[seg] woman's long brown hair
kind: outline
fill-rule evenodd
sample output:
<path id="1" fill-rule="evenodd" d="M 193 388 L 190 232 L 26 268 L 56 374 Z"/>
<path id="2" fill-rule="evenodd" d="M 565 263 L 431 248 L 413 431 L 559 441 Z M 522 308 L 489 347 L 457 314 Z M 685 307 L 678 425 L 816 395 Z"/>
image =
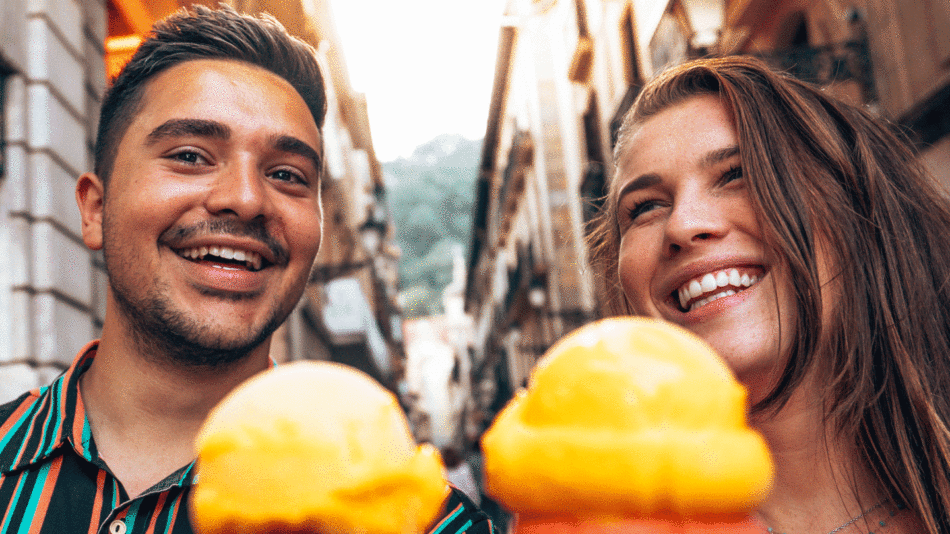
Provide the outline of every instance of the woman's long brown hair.
<path id="1" fill-rule="evenodd" d="M 792 346 L 774 390 L 752 409 L 758 412 L 780 408 L 808 373 L 824 378 L 825 421 L 834 425 L 838 439 L 851 441 L 893 500 L 916 511 L 929 533 L 950 533 L 950 432 L 948 428 L 950 384 L 950 206 L 941 185 L 925 171 L 902 134 L 893 126 L 863 110 L 840 102 L 816 88 L 773 70 L 755 58 L 731 57 L 693 61 L 662 73 L 644 88 L 621 127 L 616 160 L 627 150 L 630 133 L 653 115 L 698 94 L 718 95 L 732 115 L 739 142 L 743 172 L 767 242 L 790 273 L 797 304 Z M 617 265 L 620 239 L 615 199 L 610 193 L 591 233 L 592 258 L 603 276 L 614 313 L 631 313 L 619 284 Z M 834 309 L 823 312 L 817 262 L 819 246 L 834 273 Z"/>

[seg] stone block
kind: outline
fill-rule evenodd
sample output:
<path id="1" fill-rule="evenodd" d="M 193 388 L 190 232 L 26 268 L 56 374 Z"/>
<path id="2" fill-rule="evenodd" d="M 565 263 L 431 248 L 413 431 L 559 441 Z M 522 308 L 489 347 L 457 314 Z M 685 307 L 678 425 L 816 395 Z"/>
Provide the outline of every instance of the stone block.
<path id="1" fill-rule="evenodd" d="M 27 135 L 27 94 L 25 77 L 21 75 L 12 75 L 7 81 L 5 97 L 5 139 L 7 143 L 22 143 L 26 141 Z"/>
<path id="2" fill-rule="evenodd" d="M 33 317 L 32 309 L 33 299 L 32 295 L 23 289 L 11 292 L 9 310 L 12 322 L 9 332 L 9 349 L 6 354 L 10 361 L 22 361 L 33 358 L 33 324 L 28 318 Z"/>
<path id="3" fill-rule="evenodd" d="M 49 25 L 48 20 L 43 18 L 34 18 L 29 21 L 29 34 L 28 75 L 32 82 L 47 82 L 61 95 L 77 114 L 82 115 L 84 111 L 84 66 L 76 53 L 69 50 Z"/>
<path id="4" fill-rule="evenodd" d="M 81 9 L 78 0 L 28 0 L 28 14 L 33 17 L 47 17 L 63 37 L 75 53 L 81 53 L 82 47 L 83 32 L 82 28 L 83 20 Z"/>
<path id="5" fill-rule="evenodd" d="M 22 364 L 12 364 L 0 365 L 0 403 L 6 403 L 14 400 L 26 392 L 35 388 L 39 387 L 39 376 L 35 369 L 28 365 Z"/>
<path id="6" fill-rule="evenodd" d="M 26 212 L 29 208 L 29 180 L 31 175 L 28 165 L 28 159 L 25 147 L 21 144 L 15 144 L 4 147 L 4 165 L 3 186 L 0 190 L 0 213 L 19 212 Z"/>
<path id="7" fill-rule="evenodd" d="M 85 139 L 85 127 L 76 117 L 68 112 L 66 107 L 51 93 L 48 87 L 42 84 L 31 84 L 28 88 L 29 130 L 28 145 L 34 149 L 45 149 L 59 156 L 70 167 L 67 171 L 78 176 L 80 169 L 86 168 L 87 154 Z"/>
<path id="8" fill-rule="evenodd" d="M 36 369 L 37 380 L 39 387 L 44 387 L 49 385 L 64 372 L 64 368 L 61 366 L 42 366 Z"/>
<path id="9" fill-rule="evenodd" d="M 87 107 L 85 111 L 90 117 L 98 115 L 98 101 L 100 103 L 107 85 L 107 77 L 104 58 L 104 53 L 101 42 L 95 43 L 87 39 L 85 42 L 85 60 L 87 80 L 88 86 L 93 93 L 94 99 L 97 104 L 95 107 Z"/>
<path id="10" fill-rule="evenodd" d="M 10 217 L 3 225 L 5 231 L 4 236 L 7 241 L 3 251 L 4 255 L 3 260 L 4 270 L 11 287 L 25 287 L 33 285 L 29 266 L 33 244 L 31 234 L 32 226 L 28 220 L 22 217 Z"/>
<path id="11" fill-rule="evenodd" d="M 87 306 L 92 306 L 92 286 L 91 260 L 86 248 L 65 234 L 49 222 L 41 221 L 33 225 L 34 248 L 34 286 L 37 291 L 48 291 L 55 290 L 70 297 Z"/>
<path id="12" fill-rule="evenodd" d="M 27 322 L 25 318 L 29 317 L 28 310 L 22 309 L 24 291 L 15 291 L 14 288 L 22 285 L 23 267 L 17 265 L 17 259 L 23 256 L 23 250 L 17 250 L 16 236 L 17 228 L 13 225 L 0 225 L 0 348 L 0 362 L 23 360 L 28 356 L 28 345 L 23 351 L 22 342 L 22 325 Z"/>
<path id="13" fill-rule="evenodd" d="M 97 0 L 85 0 L 81 2 L 84 13 L 84 24 L 88 35 L 99 42 L 101 47 L 108 35 L 108 29 L 107 10 L 105 2 Z"/>
<path id="14" fill-rule="evenodd" d="M 34 320 L 36 331 L 36 360 L 44 364 L 52 364 L 69 365 L 78 351 L 93 338 L 92 319 L 88 314 L 58 299 L 53 294 L 41 293 L 34 296 Z"/>
<path id="15" fill-rule="evenodd" d="M 86 167 L 82 171 L 93 171 L 94 161 L 93 150 L 99 122 L 99 113 L 101 106 L 101 102 L 102 94 L 96 95 L 87 92 L 86 97 L 86 118 L 87 160 Z"/>
<path id="16" fill-rule="evenodd" d="M 64 169 L 46 153 L 39 152 L 31 156 L 30 161 L 33 179 L 32 178 L 31 212 L 34 217 L 54 220 L 70 231 L 77 238 L 81 237 L 81 219 L 75 198 L 76 177 Z"/>
<path id="17" fill-rule="evenodd" d="M 19 1 L 5 1 L 0 3 L 0 33 L 3 37 L 0 47 L 0 53 L 15 69 L 20 71 L 24 70 L 27 62 L 27 39 L 26 26 L 27 14 L 26 3 Z"/>

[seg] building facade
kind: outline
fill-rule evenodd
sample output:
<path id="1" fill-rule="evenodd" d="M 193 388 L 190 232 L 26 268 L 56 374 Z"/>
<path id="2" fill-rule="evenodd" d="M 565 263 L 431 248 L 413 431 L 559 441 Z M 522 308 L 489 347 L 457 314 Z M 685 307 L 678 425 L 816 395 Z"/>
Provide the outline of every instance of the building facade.
<path id="1" fill-rule="evenodd" d="M 591 270 L 585 242 L 587 225 L 602 200 L 604 182 L 611 165 L 612 129 L 619 112 L 641 84 L 642 74 L 635 42 L 633 9 L 629 2 L 512 0 L 506 7 L 505 25 L 501 28 L 494 86 L 479 171 L 465 304 L 476 325 L 472 365 L 477 423 L 485 427 L 515 389 L 524 386 L 535 362 L 560 336 L 600 316 L 604 295 Z"/>
<path id="2" fill-rule="evenodd" d="M 34 2 L 4 2 L 0 8 L 0 63 L 2 67 L 2 176 L 0 186 L 0 396 L 7 401 L 15 393 L 52 380 L 95 333 L 103 313 L 101 255 L 89 253 L 81 240 L 79 213 L 74 202 L 75 179 L 90 167 L 97 112 L 106 83 L 103 45 L 108 35 L 106 3 L 97 1 L 51 0 Z"/>
<path id="3" fill-rule="evenodd" d="M 101 253 L 88 252 L 81 239 L 79 214 L 74 201 L 75 178 L 92 167 L 92 154 L 99 108 L 110 74 L 114 75 L 155 21 L 192 2 L 181 0 L 38 0 L 27 2 L 4 2 L 0 8 L 0 104 L 2 115 L 0 177 L 0 403 L 26 390 L 47 384 L 69 365 L 77 351 L 101 330 L 108 287 Z M 381 169 L 374 153 L 364 97 L 351 88 L 331 16 L 324 2 L 317 0 L 247 0 L 231 2 L 240 12 L 270 12 L 295 35 L 314 46 L 328 85 L 329 109 L 324 135 L 328 175 L 323 183 L 324 241 L 303 300 L 274 338 L 271 355 L 278 361 L 301 359 L 331 359 L 359 367 L 393 388 L 400 372 L 402 354 L 395 302 L 397 250 L 392 244 Z"/>

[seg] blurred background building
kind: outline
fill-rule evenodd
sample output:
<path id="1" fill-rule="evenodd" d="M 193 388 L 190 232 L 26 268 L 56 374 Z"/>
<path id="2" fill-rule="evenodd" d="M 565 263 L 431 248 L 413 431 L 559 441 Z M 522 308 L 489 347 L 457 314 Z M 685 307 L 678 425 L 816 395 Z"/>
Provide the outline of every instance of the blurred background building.
<path id="1" fill-rule="evenodd" d="M 451 253 L 449 241 L 427 253 L 425 261 L 438 262 L 438 278 L 448 280 L 438 314 L 403 323 L 396 298 L 400 249 L 394 245 L 388 191 L 373 145 L 364 96 L 352 89 L 327 0 L 232 0 L 239 11 L 271 13 L 293 33 L 314 46 L 326 72 L 330 109 L 324 133 L 329 174 L 324 182 L 324 242 L 304 298 L 275 338 L 272 355 L 280 361 L 310 358 L 341 361 L 364 370 L 400 394 L 418 438 L 445 445 L 474 447 L 475 440 L 517 388 L 523 386 L 536 359 L 563 334 L 602 315 L 606 292 L 594 280 L 585 245 L 586 225 L 601 204 L 618 125 L 646 80 L 666 67 L 709 54 L 754 54 L 898 124 L 912 137 L 933 173 L 950 185 L 950 5 L 940 0 L 507 0 L 498 34 L 494 80 L 474 182 L 471 238 L 466 251 Z M 91 254 L 82 243 L 73 191 L 77 175 L 89 169 L 98 108 L 109 80 L 154 21 L 190 2 L 182 0 L 30 0 L 0 4 L 0 349 L 0 402 L 51 380 L 101 328 L 107 284 L 100 254 Z M 458 186 L 461 163 L 439 179 L 421 180 L 433 170 L 422 163 L 461 143 L 446 136 L 435 140 L 419 158 L 392 163 L 427 187 Z M 464 150 L 445 159 L 465 160 Z"/>
<path id="2" fill-rule="evenodd" d="M 500 31 L 494 85 L 479 168 L 465 294 L 465 309 L 474 319 L 471 365 L 475 424 L 484 428 L 518 387 L 523 386 L 535 361 L 554 341 L 572 329 L 603 314 L 604 289 L 595 285 L 584 244 L 585 226 L 602 202 L 606 174 L 613 168 L 612 151 L 620 121 L 633 102 L 645 80 L 668 67 L 704 55 L 754 54 L 848 101 L 863 106 L 906 129 L 933 173 L 950 186 L 950 4 L 945 0 L 577 0 L 509 0 Z"/>
<path id="3" fill-rule="evenodd" d="M 99 106 L 109 79 L 116 74 L 155 21 L 192 2 L 183 0 L 41 0 L 3 2 L 0 6 L 0 133 L 0 402 L 10 400 L 25 390 L 46 384 L 70 364 L 78 349 L 97 336 L 103 321 L 107 283 L 101 253 L 90 253 L 81 241 L 79 216 L 74 199 L 75 178 L 92 167 L 92 153 Z M 398 248 L 394 246 L 381 168 L 374 152 L 364 97 L 352 89 L 329 10 L 321 0 L 239 0 L 230 3 L 240 11 L 272 13 L 292 33 L 313 46 L 324 69 L 330 103 L 324 134 L 328 174 L 323 182 L 324 240 L 304 298 L 274 339 L 272 355 L 276 360 L 321 359 L 338 361 L 361 368 L 394 390 L 402 374 L 401 324 L 396 303 Z M 201 2 L 215 7 L 219 1 Z"/>

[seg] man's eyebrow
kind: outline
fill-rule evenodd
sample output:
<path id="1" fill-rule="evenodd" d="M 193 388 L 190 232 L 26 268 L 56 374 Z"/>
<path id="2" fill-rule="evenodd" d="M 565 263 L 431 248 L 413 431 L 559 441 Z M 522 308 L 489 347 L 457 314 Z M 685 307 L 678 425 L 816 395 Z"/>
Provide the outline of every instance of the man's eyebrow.
<path id="1" fill-rule="evenodd" d="M 700 165 L 703 167 L 711 167 L 735 156 L 739 154 L 739 146 L 734 145 L 714 150 L 707 153 L 703 156 Z"/>
<path id="2" fill-rule="evenodd" d="M 231 130 L 227 125 L 214 121 L 202 119 L 170 119 L 152 130 L 146 137 L 146 145 L 152 145 L 166 138 L 181 137 L 197 137 L 216 138 L 225 140 L 229 138 L 231 134 Z"/>
<path id="3" fill-rule="evenodd" d="M 307 143 L 295 137 L 287 135 L 279 135 L 273 139 L 272 144 L 275 149 L 284 152 L 302 156 L 311 160 L 317 172 L 322 174 L 323 159 L 318 151 Z"/>

